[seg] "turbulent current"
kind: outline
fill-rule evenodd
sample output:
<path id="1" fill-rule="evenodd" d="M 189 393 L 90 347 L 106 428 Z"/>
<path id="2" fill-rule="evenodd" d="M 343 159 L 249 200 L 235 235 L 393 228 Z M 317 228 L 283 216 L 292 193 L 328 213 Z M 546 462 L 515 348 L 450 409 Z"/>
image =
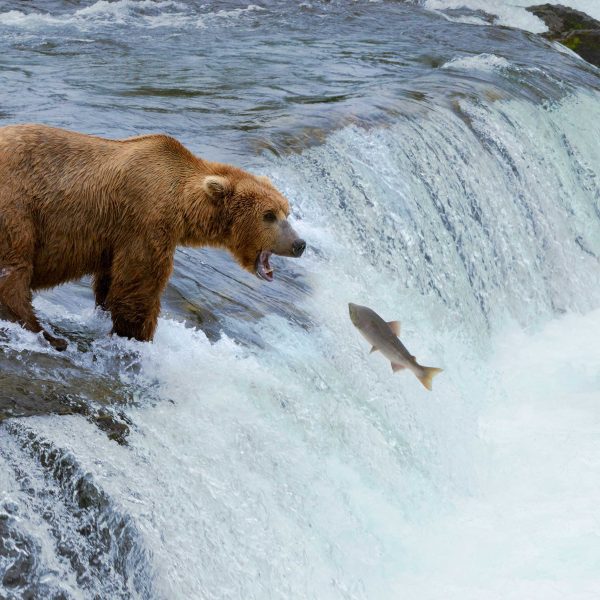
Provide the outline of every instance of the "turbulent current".
<path id="1" fill-rule="evenodd" d="M 276 281 L 269 285 L 241 271 L 225 253 L 207 250 L 179 249 L 154 343 L 146 344 L 110 337 L 110 318 L 95 309 L 87 280 L 36 295 L 34 304 L 41 319 L 71 343 L 63 355 L 15 324 L 0 320 L 0 599 L 281 599 L 588 600 L 600 595 L 600 72 L 566 50 L 534 35 L 543 25 L 521 29 L 517 7 L 497 25 L 447 12 L 453 2 L 178 2 L 167 0 L 63 1 L 0 5 L 0 123 L 42 122 L 114 138 L 161 130 L 176 136 L 200 156 L 230 162 L 270 177 L 292 203 L 294 226 L 309 244 L 302 260 L 273 259 Z M 402 340 L 423 364 L 443 367 L 430 394 L 407 373 L 392 374 L 389 363 L 370 350 L 348 318 L 348 301 L 370 306 L 388 320 L 402 321 Z"/>

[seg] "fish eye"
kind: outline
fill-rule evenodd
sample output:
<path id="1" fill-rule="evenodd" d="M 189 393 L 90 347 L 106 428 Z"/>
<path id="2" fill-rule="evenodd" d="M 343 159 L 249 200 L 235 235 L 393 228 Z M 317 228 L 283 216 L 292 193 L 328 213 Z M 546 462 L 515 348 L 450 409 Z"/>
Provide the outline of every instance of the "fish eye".
<path id="1" fill-rule="evenodd" d="M 273 223 L 277 220 L 275 213 L 272 211 L 267 211 L 264 215 L 263 217 L 264 221 L 269 223 Z"/>

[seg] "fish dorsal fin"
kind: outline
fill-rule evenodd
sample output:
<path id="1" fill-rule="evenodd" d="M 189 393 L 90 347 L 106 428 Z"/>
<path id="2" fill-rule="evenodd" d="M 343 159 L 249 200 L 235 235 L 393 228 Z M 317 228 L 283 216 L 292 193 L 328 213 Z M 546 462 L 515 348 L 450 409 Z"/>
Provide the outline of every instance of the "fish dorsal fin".
<path id="1" fill-rule="evenodd" d="M 370 349 L 370 353 L 376 352 L 379 349 L 375 346 L 372 346 L 371 351 Z"/>
<path id="2" fill-rule="evenodd" d="M 403 365 L 391 363 L 391 366 L 392 370 L 394 373 L 398 371 L 407 368 L 403 366 L 401 366 Z"/>
<path id="3" fill-rule="evenodd" d="M 398 337 L 400 336 L 401 325 L 399 321 L 391 321 L 387 323 L 393 333 Z"/>

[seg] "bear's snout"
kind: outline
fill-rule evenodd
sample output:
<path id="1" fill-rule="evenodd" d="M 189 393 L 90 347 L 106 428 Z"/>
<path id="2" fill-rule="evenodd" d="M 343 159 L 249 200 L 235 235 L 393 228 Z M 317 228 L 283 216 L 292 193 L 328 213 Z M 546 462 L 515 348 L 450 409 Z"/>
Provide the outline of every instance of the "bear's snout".
<path id="1" fill-rule="evenodd" d="M 306 248 L 306 242 L 302 239 L 297 239 L 293 242 L 292 247 L 292 253 L 294 257 L 300 257 L 303 253 Z"/>
<path id="2" fill-rule="evenodd" d="M 303 253 L 306 247 L 306 243 L 297 233 L 286 219 L 280 221 L 276 230 L 276 238 L 270 249 L 273 253 L 281 256 L 294 257 L 300 257 Z"/>

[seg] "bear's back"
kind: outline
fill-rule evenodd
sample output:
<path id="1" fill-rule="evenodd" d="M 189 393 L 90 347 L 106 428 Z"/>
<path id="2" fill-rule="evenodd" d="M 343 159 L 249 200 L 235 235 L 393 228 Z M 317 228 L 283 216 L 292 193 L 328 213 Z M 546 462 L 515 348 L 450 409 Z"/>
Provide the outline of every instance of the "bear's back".
<path id="1" fill-rule="evenodd" d="M 175 139 L 161 134 L 146 135 L 120 140 L 113 140 L 43 125 L 26 124 L 0 128 L 0 202 L 10 202 L 10 197 L 18 197 L 19 203 L 40 214 L 48 217 L 57 212 L 65 213 L 104 214 L 110 210 L 116 219 L 124 217 L 123 211 L 128 212 L 133 202 L 137 216 L 143 211 L 145 201 L 150 209 L 156 207 L 156 201 L 164 196 L 167 190 L 173 188 L 173 176 L 181 172 L 181 164 L 193 165 L 195 157 Z M 2 194 L 2 189 L 10 188 L 10 194 Z"/>

